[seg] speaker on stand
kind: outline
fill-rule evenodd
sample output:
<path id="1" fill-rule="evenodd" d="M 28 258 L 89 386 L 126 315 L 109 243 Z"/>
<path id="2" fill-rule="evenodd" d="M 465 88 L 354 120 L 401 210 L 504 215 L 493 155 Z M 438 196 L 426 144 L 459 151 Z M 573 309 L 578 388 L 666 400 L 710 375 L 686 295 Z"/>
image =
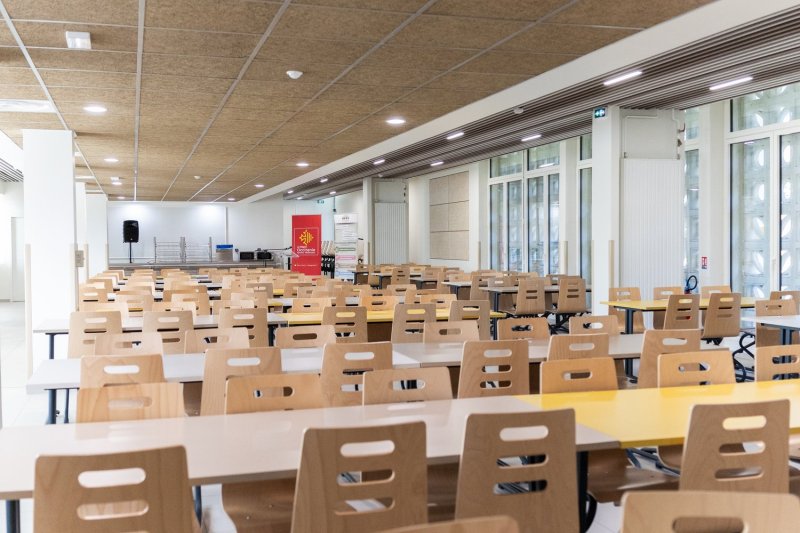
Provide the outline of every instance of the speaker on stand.
<path id="1" fill-rule="evenodd" d="M 123 223 L 123 242 L 129 244 L 129 263 L 133 264 L 132 257 L 132 243 L 139 243 L 139 225 L 137 220 L 125 220 Z"/>

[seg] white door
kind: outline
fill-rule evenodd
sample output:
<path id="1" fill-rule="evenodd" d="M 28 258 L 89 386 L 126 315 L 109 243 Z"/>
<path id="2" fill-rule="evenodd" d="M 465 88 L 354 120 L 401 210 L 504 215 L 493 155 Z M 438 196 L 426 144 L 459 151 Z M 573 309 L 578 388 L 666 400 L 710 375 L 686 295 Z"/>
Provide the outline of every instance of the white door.
<path id="1" fill-rule="evenodd" d="M 24 244 L 24 226 L 22 217 L 11 217 L 12 229 L 12 250 L 11 301 L 24 301 L 25 297 Z"/>

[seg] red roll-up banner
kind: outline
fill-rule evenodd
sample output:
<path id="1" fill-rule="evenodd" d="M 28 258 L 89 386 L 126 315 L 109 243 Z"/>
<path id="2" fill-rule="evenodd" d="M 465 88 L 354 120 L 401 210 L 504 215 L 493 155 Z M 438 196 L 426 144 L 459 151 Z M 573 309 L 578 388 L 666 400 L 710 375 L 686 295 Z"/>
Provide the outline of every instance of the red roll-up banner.
<path id="1" fill-rule="evenodd" d="M 309 275 L 321 275 L 321 253 L 322 249 L 321 228 L 321 215 L 292 215 L 292 251 L 291 270 Z"/>

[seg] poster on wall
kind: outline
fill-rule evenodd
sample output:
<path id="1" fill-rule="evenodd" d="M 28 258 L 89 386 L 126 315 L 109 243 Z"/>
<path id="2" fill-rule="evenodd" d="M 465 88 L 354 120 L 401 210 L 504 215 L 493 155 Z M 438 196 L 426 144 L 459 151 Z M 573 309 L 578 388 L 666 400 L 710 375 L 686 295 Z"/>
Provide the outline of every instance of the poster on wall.
<path id="1" fill-rule="evenodd" d="M 309 275 L 321 275 L 321 249 L 322 245 L 321 234 L 321 215 L 292 215 L 292 251 L 291 270 Z"/>
<path id="2" fill-rule="evenodd" d="M 353 280 L 354 273 L 358 258 L 357 252 L 358 244 L 358 239 L 357 214 L 335 214 L 334 219 L 335 277 L 342 279 Z"/>

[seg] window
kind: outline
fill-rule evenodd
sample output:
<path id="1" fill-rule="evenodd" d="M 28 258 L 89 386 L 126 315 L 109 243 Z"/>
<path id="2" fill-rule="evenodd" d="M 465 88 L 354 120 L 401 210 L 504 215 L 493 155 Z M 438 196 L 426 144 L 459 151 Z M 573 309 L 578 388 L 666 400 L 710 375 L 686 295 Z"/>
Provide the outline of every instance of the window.
<path id="1" fill-rule="evenodd" d="M 757 92 L 740 97 L 731 100 L 731 130 L 735 131 L 788 122 L 800 118 L 800 83 L 797 83 Z"/>
<path id="2" fill-rule="evenodd" d="M 769 155 L 770 143 L 768 138 L 731 144 L 731 278 L 733 289 L 745 296 L 764 298 L 770 291 L 768 262 L 770 246 L 769 240 L 770 230 L 769 203 L 770 194 L 769 185 Z"/>
<path id="3" fill-rule="evenodd" d="M 592 167 L 580 169 L 579 176 L 580 197 L 579 202 L 580 230 L 580 275 L 586 280 L 587 284 L 591 284 L 591 252 L 592 194 L 591 184 L 592 172 Z"/>
<path id="4" fill-rule="evenodd" d="M 781 136 L 780 177 L 781 182 L 780 207 L 780 286 L 782 290 L 793 289 L 800 287 L 800 233 L 798 229 L 800 222 L 800 200 L 797 195 L 800 190 L 800 133 Z"/>
<path id="5" fill-rule="evenodd" d="M 686 110 L 685 111 L 685 134 L 684 136 L 685 140 L 693 140 L 698 138 L 699 132 L 699 108 L 691 108 Z"/>
<path id="6" fill-rule="evenodd" d="M 549 192 L 548 190 L 549 202 L 548 221 L 550 242 L 549 245 L 549 273 L 554 274 L 559 272 L 559 174 L 551 174 L 548 176 Z"/>
<path id="7" fill-rule="evenodd" d="M 519 151 L 491 158 L 490 163 L 490 177 L 497 177 L 521 173 L 523 170 L 523 155 L 524 151 Z"/>
<path id="8" fill-rule="evenodd" d="M 504 192 L 505 184 L 499 183 L 490 185 L 490 268 L 498 270 L 502 270 L 505 264 L 504 225 L 505 212 Z"/>
<path id="9" fill-rule="evenodd" d="M 545 241 L 544 234 L 546 227 L 546 216 L 544 186 L 544 175 L 527 179 L 528 189 L 528 272 L 536 272 L 540 275 L 545 275 Z"/>
<path id="10" fill-rule="evenodd" d="M 507 218 L 508 228 L 508 270 L 517 271 L 521 271 L 524 269 L 523 258 L 523 235 L 524 231 L 523 199 L 522 180 L 516 180 L 507 182 L 508 196 L 508 214 Z"/>
<path id="11" fill-rule="evenodd" d="M 684 279 L 691 275 L 698 276 L 699 272 L 699 155 L 699 149 L 685 151 L 685 184 L 684 207 L 684 241 L 685 245 L 684 256 Z"/>
<path id="12" fill-rule="evenodd" d="M 588 160 L 592 159 L 592 134 L 588 133 L 580 136 L 580 161 Z"/>
<path id="13" fill-rule="evenodd" d="M 535 170 L 558 166 L 560 162 L 560 144 L 558 142 L 532 148 L 528 150 L 528 170 Z"/>

